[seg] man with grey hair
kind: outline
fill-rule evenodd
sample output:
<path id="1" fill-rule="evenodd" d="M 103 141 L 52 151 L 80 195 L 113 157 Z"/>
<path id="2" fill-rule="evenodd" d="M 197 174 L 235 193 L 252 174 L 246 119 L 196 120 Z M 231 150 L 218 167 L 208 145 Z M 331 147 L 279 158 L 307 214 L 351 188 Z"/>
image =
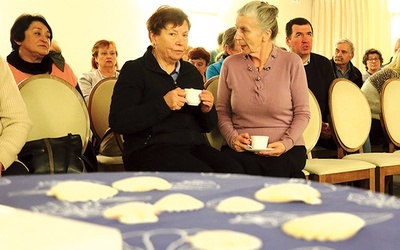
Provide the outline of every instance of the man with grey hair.
<path id="1" fill-rule="evenodd" d="M 354 66 L 351 62 L 351 60 L 354 56 L 354 47 L 352 42 L 348 39 L 340 39 L 336 44 L 335 53 L 331 61 L 332 67 L 336 78 L 344 78 L 348 79 L 354 83 L 361 88 L 363 83 L 362 79 L 362 75 L 359 69 Z"/>

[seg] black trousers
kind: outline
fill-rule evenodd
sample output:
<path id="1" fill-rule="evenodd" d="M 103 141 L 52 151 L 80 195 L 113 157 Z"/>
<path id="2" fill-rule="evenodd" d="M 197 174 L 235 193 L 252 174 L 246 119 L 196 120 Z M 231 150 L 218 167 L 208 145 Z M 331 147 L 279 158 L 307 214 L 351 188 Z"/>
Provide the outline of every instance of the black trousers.
<path id="1" fill-rule="evenodd" d="M 236 173 L 243 174 L 244 172 L 243 167 L 238 162 L 219 151 L 205 144 L 199 145 L 180 145 L 158 144 L 156 145 L 151 145 L 135 152 L 131 155 L 127 155 L 123 157 L 125 168 L 128 171 L 143 171 L 194 172 L 207 172 L 230 173 Z"/>
<path id="2" fill-rule="evenodd" d="M 305 165 L 306 161 L 306 150 L 304 146 L 295 146 L 291 149 L 278 157 L 265 157 L 257 155 L 251 152 L 242 152 L 240 153 L 235 151 L 228 146 L 223 146 L 221 150 L 222 152 L 238 161 L 242 165 L 244 169 L 246 174 L 253 175 L 257 175 L 275 177 L 300 178 L 305 178 L 304 174 L 302 171 Z"/>
<path id="3" fill-rule="evenodd" d="M 369 134 L 371 145 L 387 145 L 388 142 L 387 141 L 382 127 L 381 122 L 379 119 L 375 119 L 373 118 L 372 120 L 370 134 Z"/>

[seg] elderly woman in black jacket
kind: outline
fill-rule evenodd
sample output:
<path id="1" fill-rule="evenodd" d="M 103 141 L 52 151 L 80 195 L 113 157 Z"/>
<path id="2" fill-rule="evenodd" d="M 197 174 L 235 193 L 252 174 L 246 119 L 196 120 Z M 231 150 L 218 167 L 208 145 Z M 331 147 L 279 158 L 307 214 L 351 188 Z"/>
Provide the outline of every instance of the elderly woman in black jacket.
<path id="1" fill-rule="evenodd" d="M 111 127 L 115 132 L 123 134 L 124 140 L 124 148 L 123 157 L 125 169 L 129 171 L 171 171 L 243 173 L 242 166 L 232 159 L 228 158 L 207 144 L 202 133 L 211 131 L 217 123 L 217 117 L 213 102 L 214 98 L 210 92 L 203 89 L 203 83 L 202 77 L 195 67 L 181 59 L 188 45 L 188 38 L 190 27 L 188 16 L 180 9 L 162 5 L 147 21 L 147 27 L 151 44 L 143 56 L 135 60 L 126 62 L 121 71 L 115 87 L 112 99 L 109 121 Z M 184 88 L 202 89 L 199 95 L 201 102 L 198 106 L 189 106 L 186 102 Z"/>

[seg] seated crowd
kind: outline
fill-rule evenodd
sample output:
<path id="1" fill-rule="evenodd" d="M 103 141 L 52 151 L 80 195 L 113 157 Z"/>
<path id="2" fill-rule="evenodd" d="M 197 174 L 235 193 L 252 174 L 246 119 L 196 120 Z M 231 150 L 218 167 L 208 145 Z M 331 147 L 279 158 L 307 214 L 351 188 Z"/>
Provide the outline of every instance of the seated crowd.
<path id="1" fill-rule="evenodd" d="M 123 136 L 124 143 L 123 160 L 126 171 L 169 171 L 235 173 L 278 177 L 305 178 L 303 171 L 307 159 L 304 139 L 302 135 L 310 119 L 308 96 L 309 89 L 314 93 L 321 109 L 323 123 L 318 146 L 329 149 L 337 149 L 328 121 L 329 113 L 328 97 L 330 85 L 335 78 L 347 78 L 356 84 L 365 94 L 371 106 L 373 122 L 370 137 L 364 146 L 364 152 L 371 152 L 371 146 L 386 144 L 379 118 L 380 109 L 379 96 L 383 83 L 390 78 L 400 78 L 400 52 L 396 49 L 390 63 L 382 68 L 383 59 L 380 50 L 368 49 L 365 53 L 363 60 L 366 70 L 363 75 L 352 63 L 355 49 L 353 43 L 347 39 L 338 39 L 332 59 L 312 52 L 313 38 L 313 25 L 305 18 L 294 18 L 286 24 L 286 43 L 290 51 L 286 51 L 273 42 L 278 34 L 278 9 L 273 5 L 258 1 L 251 1 L 238 10 L 235 25 L 218 35 L 221 47 L 217 56 L 201 47 L 193 48 L 188 51 L 189 33 L 191 26 L 188 15 L 180 9 L 168 6 L 160 6 L 146 22 L 150 44 L 142 57 L 128 61 L 119 69 L 117 59 L 118 53 L 115 41 L 99 40 L 93 45 L 91 62 L 92 70 L 77 77 L 59 52 L 51 50 L 53 34 L 50 26 L 43 16 L 25 14 L 18 17 L 11 28 L 10 39 L 13 51 L 5 59 L 0 59 L 2 98 L 0 102 L 1 112 L 0 144 L 3 149 L 0 153 L 0 169 L 6 174 L 18 174 L 15 164 L 19 150 L 23 147 L 32 125 L 24 103 L 18 91 L 17 84 L 34 75 L 49 74 L 65 80 L 80 93 L 87 105 L 92 88 L 101 80 L 110 77 L 118 78 L 113 92 L 109 117 L 109 125 L 112 131 Z M 211 148 L 204 135 L 216 127 L 220 130 L 225 141 L 221 149 Z M 214 106 L 214 95 L 204 88 L 204 82 L 214 76 L 219 76 L 218 101 Z M 252 135 L 269 136 L 268 149 L 259 151 L 252 150 Z M 185 99 L 189 89 L 200 89 L 199 105 L 189 105 Z M 91 143 L 84 155 L 95 160 L 95 145 Z M 186 55 L 188 61 L 182 59 Z"/>

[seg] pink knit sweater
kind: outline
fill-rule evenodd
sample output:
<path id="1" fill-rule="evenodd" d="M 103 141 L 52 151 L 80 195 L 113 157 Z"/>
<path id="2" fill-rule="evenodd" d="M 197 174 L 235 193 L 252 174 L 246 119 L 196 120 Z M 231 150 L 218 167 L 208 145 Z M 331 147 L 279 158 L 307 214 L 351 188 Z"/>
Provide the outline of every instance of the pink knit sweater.
<path id="1" fill-rule="evenodd" d="M 269 142 L 282 141 L 287 151 L 295 145 L 304 145 L 303 133 L 308 123 L 310 116 L 308 97 L 308 89 L 305 71 L 301 60 L 298 55 L 281 50 L 275 47 L 264 67 L 259 73 L 250 59 L 241 54 L 233 55 L 225 59 L 221 71 L 218 90 L 217 107 L 219 128 L 229 146 L 233 148 L 232 140 L 238 135 L 246 132 L 252 135 L 268 135 L 270 138 Z"/>
<path id="2" fill-rule="evenodd" d="M 52 71 L 51 75 L 56 76 L 68 82 L 74 87 L 76 87 L 78 80 L 76 76 L 68 64 L 65 64 L 64 72 L 63 72 L 53 63 L 52 67 Z M 23 72 L 19 70 L 10 64 L 9 65 L 9 66 L 12 72 L 16 82 L 18 84 L 22 81 L 31 76 L 32 75 Z"/>

